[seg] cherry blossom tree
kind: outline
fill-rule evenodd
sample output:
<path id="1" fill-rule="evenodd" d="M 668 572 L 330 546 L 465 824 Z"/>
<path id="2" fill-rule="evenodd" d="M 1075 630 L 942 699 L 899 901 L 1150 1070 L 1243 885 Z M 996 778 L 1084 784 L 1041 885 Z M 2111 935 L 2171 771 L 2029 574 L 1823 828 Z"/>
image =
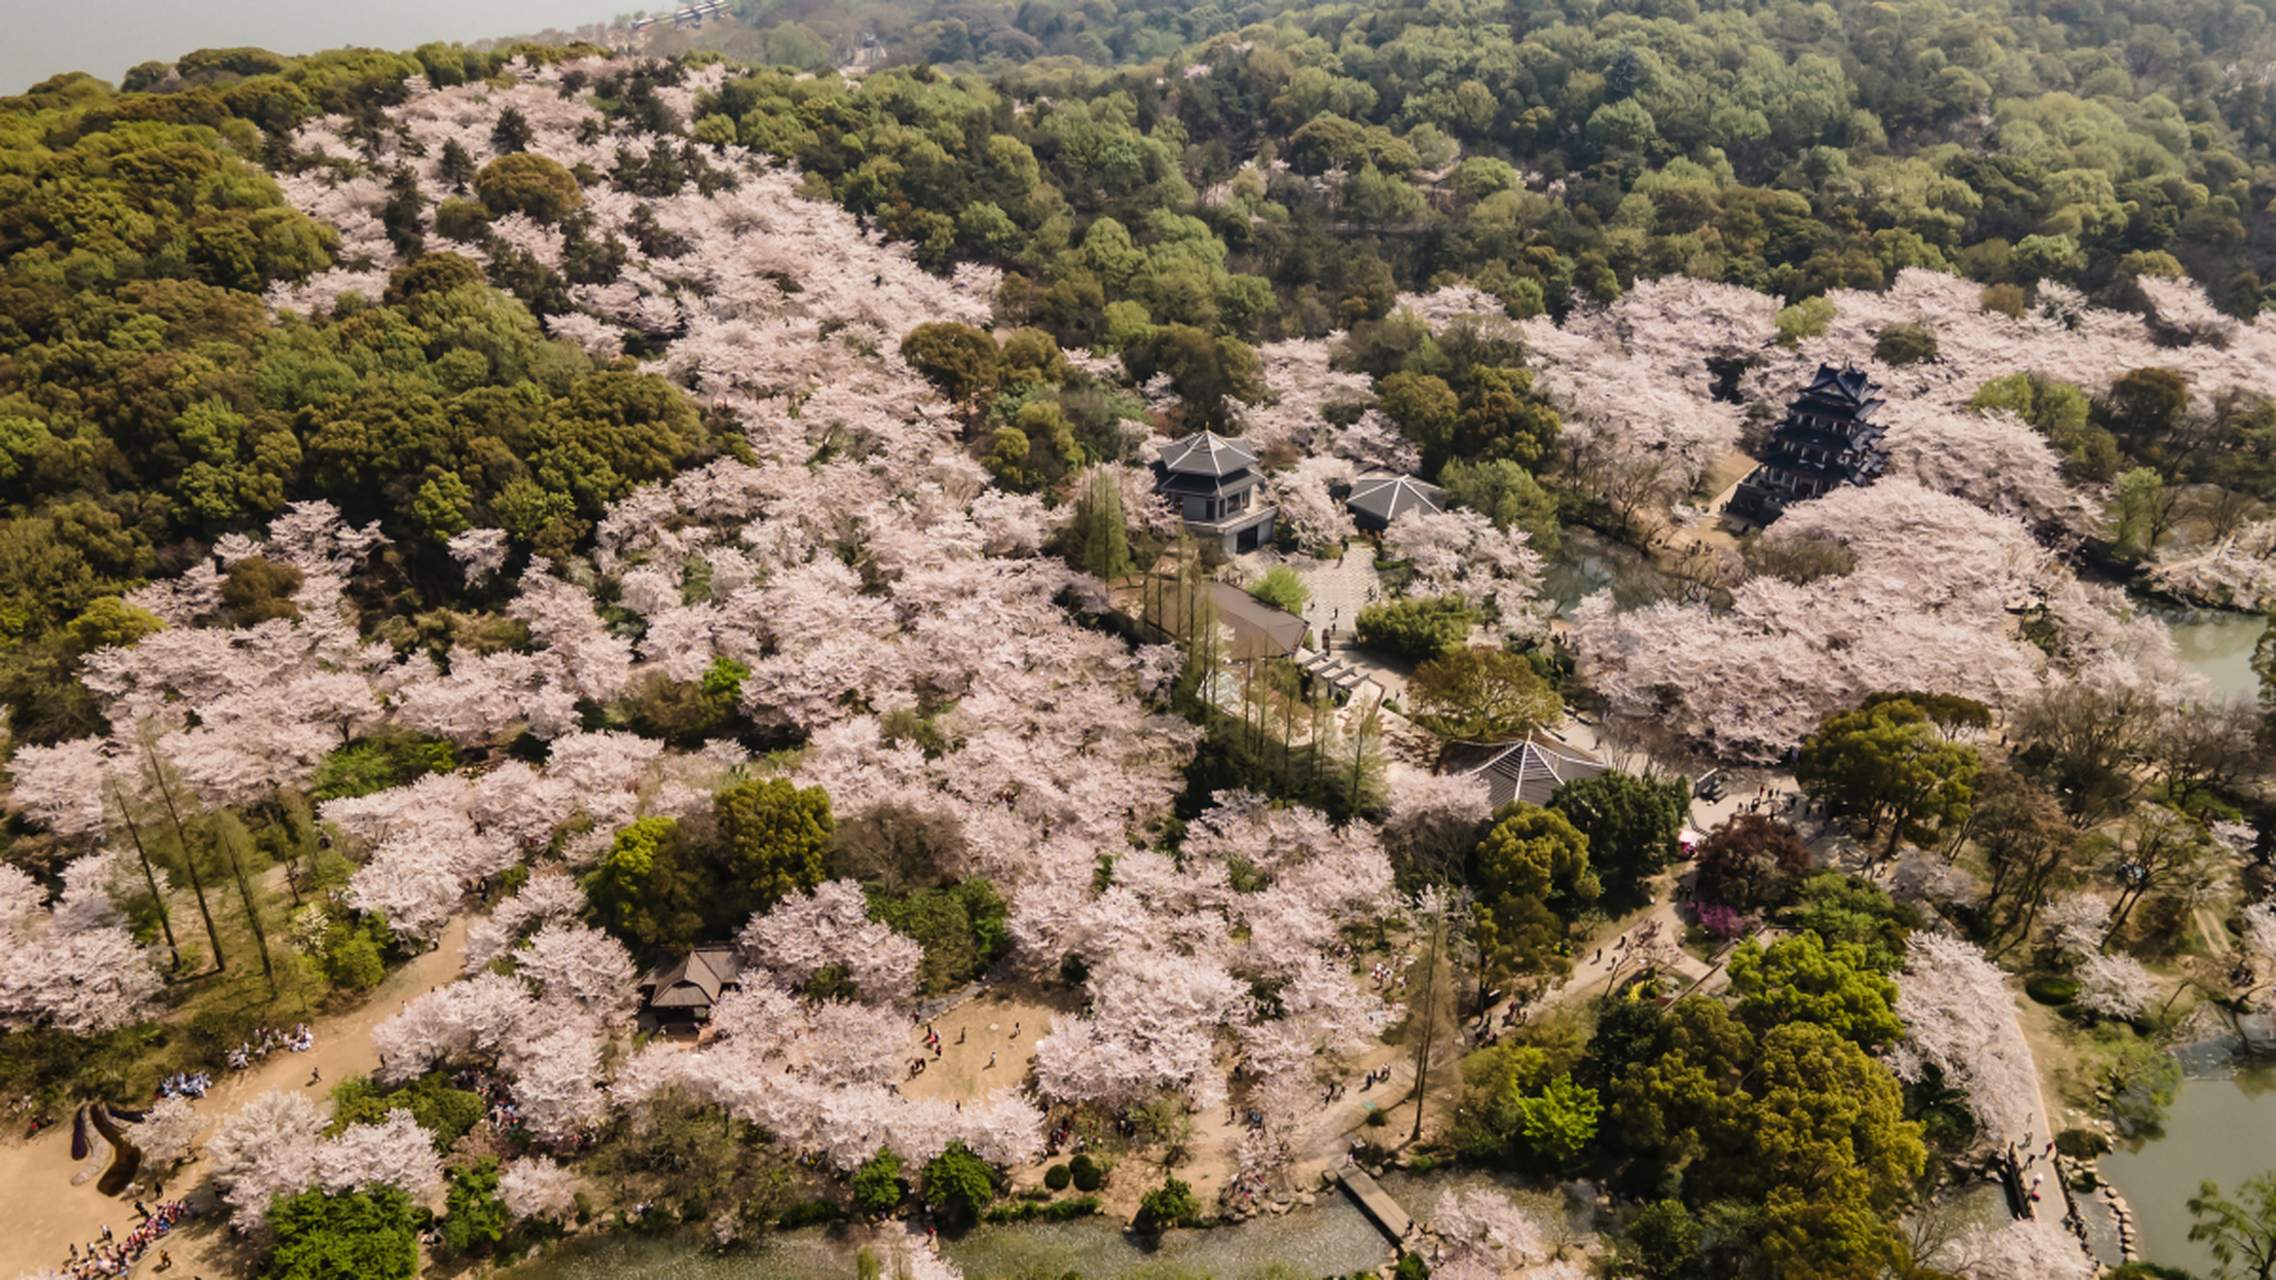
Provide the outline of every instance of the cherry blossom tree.
<path id="1" fill-rule="evenodd" d="M 1431 1224 L 1446 1246 L 1444 1256 L 1432 1265 L 1432 1274 L 1464 1280 L 1490 1280 L 1549 1259 L 1550 1250 L 1536 1220 L 1501 1192 L 1486 1187 L 1443 1192 L 1432 1213 Z"/>
<path id="2" fill-rule="evenodd" d="M 1414 567 L 1405 591 L 1411 596 L 1455 595 L 1488 612 L 1504 634 L 1514 638 L 1535 634 L 1543 622 L 1533 605 L 1540 583 L 1541 557 L 1525 545 L 1528 535 L 1521 529 L 1502 530 L 1476 511 L 1454 510 L 1442 512 L 1410 511 L 1393 520 L 1383 537 L 1386 550 Z"/>
<path id="3" fill-rule="evenodd" d="M 548 922 L 536 930 L 523 947 L 507 952 L 517 975 L 534 983 L 542 1001 L 565 1002 L 606 1023 L 629 1022 L 639 999 L 635 988 L 638 972 L 624 946 L 610 935 L 576 922 Z"/>
<path id="4" fill-rule="evenodd" d="M 2160 981 L 2137 961 L 2126 955 L 2097 953 L 2084 959 L 2072 973 L 2079 984 L 2078 1004 L 2091 1011 L 2110 1018 L 2126 1019 L 2139 1016 L 2163 991 Z"/>
<path id="5" fill-rule="evenodd" d="M 820 885 L 810 894 L 791 896 L 768 912 L 755 915 L 738 937 L 746 960 L 787 986 L 799 985 L 821 968 L 841 965 L 854 988 L 871 1003 L 892 1003 L 912 997 L 924 950 L 912 940 L 867 917 L 867 903 L 858 882 L 837 879 Z"/>
<path id="6" fill-rule="evenodd" d="M 536 928 L 549 924 L 567 924 L 580 918 L 588 906 L 585 894 L 573 878 L 556 870 L 542 870 L 532 873 L 521 889 L 500 903 L 489 915 L 469 926 L 465 955 L 465 973 L 472 974 L 485 969 L 490 962 L 525 939 Z"/>
<path id="7" fill-rule="evenodd" d="M 161 1098 L 145 1111 L 143 1120 L 129 1127 L 131 1138 L 142 1154 L 145 1170 L 154 1172 L 166 1169 L 190 1156 L 196 1135 L 206 1126 L 188 1099 L 169 1094 Z"/>
<path id="8" fill-rule="evenodd" d="M 2057 896 L 2045 909 L 2041 917 L 2049 937 L 2057 950 L 2066 956 L 2080 958 L 2099 952 L 2104 938 L 2109 932 L 2111 909 L 2109 902 L 2097 893 L 2078 891 Z"/>
<path id="9" fill-rule="evenodd" d="M 440 1184 L 443 1172 L 429 1132 L 419 1126 L 408 1109 L 391 1110 L 381 1122 L 348 1125 L 338 1136 L 317 1146 L 315 1157 L 317 1181 L 326 1191 L 337 1193 L 391 1185 L 418 1199 Z"/>
<path id="10" fill-rule="evenodd" d="M 575 1176 L 546 1156 L 527 1156 L 508 1160 L 500 1169 L 498 1191 L 509 1213 L 519 1219 L 541 1219 L 562 1222 L 574 1211 L 577 1191 Z"/>
<path id="11" fill-rule="evenodd" d="M 2040 1111 L 2039 1085 L 2029 1046 L 2024 1038 L 2004 976 L 1974 945 L 1925 930 L 1909 939 L 1906 968 L 1899 977 L 1896 1011 L 1907 1027 L 1907 1037 L 1890 1054 L 1889 1065 L 1901 1080 L 1918 1081 L 1925 1066 L 1937 1066 L 1947 1084 L 1963 1090 L 1982 1129 L 1995 1142 L 2021 1141 L 2025 1134 L 2046 1131 L 2034 1122 Z"/>
<path id="12" fill-rule="evenodd" d="M 150 1016 L 162 987 L 153 952 L 138 945 L 125 928 L 103 885 L 114 871 L 107 855 L 74 860 L 79 873 L 67 869 L 67 893 L 52 911 L 43 908 L 44 893 L 20 869 L 0 868 L 0 1028 L 16 1029 L 45 1024 L 80 1036 L 128 1025 Z"/>
<path id="13" fill-rule="evenodd" d="M 203 1153 L 211 1175 L 231 1207 L 233 1224 L 242 1232 L 256 1231 L 263 1223 L 269 1203 L 274 1196 L 295 1194 L 317 1184 L 320 1136 L 329 1119 L 329 1105 L 300 1092 L 269 1090 L 218 1124 Z"/>

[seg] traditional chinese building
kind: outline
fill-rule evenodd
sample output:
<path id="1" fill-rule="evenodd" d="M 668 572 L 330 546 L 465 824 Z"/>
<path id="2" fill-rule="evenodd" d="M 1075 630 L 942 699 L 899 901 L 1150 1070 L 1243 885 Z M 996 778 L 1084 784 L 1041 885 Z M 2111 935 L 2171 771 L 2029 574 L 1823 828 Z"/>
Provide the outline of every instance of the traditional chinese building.
<path id="1" fill-rule="evenodd" d="M 1403 474 L 1376 472 L 1362 476 L 1353 482 L 1345 503 L 1357 528 L 1371 532 L 1383 532 L 1400 515 L 1416 512 L 1428 514 L 1445 511 L 1446 497 L 1443 489 Z"/>
<path id="2" fill-rule="evenodd" d="M 1543 806 L 1560 786 L 1602 774 L 1611 767 L 1604 761 L 1559 741 L 1543 741 L 1530 734 L 1522 741 L 1493 744 L 1450 743 L 1443 752 L 1436 770 L 1441 774 L 1482 778 L 1488 786 L 1490 802 L 1496 809 L 1515 800 Z"/>
<path id="3" fill-rule="evenodd" d="M 1228 555 L 1251 551 L 1273 543 L 1276 508 L 1259 500 L 1257 489 L 1261 481 L 1254 453 L 1236 441 L 1204 431 L 1165 444 L 1153 467 L 1156 491 L 1177 509 L 1188 530 L 1200 539 L 1217 541 Z"/>
<path id="4" fill-rule="evenodd" d="M 649 1021 L 663 1026 L 684 1025 L 706 1021 L 712 1007 L 724 993 L 739 989 L 744 964 L 740 955 L 732 946 L 700 947 L 650 972 L 640 980 L 639 989 Z"/>
<path id="5" fill-rule="evenodd" d="M 1774 430 L 1757 466 L 1740 484 L 1729 505 L 1729 513 L 1758 524 L 1770 524 L 1789 504 L 1816 497 L 1845 485 L 1869 485 L 1880 476 L 1888 459 L 1879 445 L 1886 428 L 1871 419 L 1884 402 L 1874 394 L 1879 390 L 1865 372 L 1846 365 L 1840 370 L 1821 364 L 1812 380 L 1789 405 L 1785 415 Z"/>

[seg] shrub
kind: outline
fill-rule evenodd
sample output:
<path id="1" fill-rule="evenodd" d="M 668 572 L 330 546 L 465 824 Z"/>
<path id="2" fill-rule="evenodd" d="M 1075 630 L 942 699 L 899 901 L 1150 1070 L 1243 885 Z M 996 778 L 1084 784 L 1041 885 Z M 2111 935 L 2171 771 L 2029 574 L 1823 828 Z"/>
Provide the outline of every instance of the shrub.
<path id="1" fill-rule="evenodd" d="M 840 1207 L 827 1199 L 813 1199 L 795 1202 L 781 1214 L 777 1222 L 778 1228 L 786 1231 L 820 1223 L 833 1222 L 845 1216 Z"/>
<path id="2" fill-rule="evenodd" d="M 880 1149 L 876 1155 L 857 1170 L 851 1184 L 855 1202 L 858 1207 L 871 1213 L 884 1213 L 894 1208 L 903 1197 L 903 1187 L 900 1180 L 901 1160 L 889 1150 Z"/>
<path id="3" fill-rule="evenodd" d="M 2026 990 L 2031 999 L 2043 1005 L 2054 1006 L 2066 1005 L 2076 998 L 2080 985 L 2073 979 L 2057 975 L 2040 975 L 2027 980 Z"/>
<path id="4" fill-rule="evenodd" d="M 1366 1115 L 1365 1124 L 1371 1127 L 1380 1127 L 1388 1124 L 1388 1114 L 1380 1108 L 1371 1105 Z"/>
<path id="5" fill-rule="evenodd" d="M 1066 1164 L 1054 1164 L 1047 1169 L 1044 1179 L 1045 1187 L 1054 1192 L 1066 1190 L 1072 1180 L 1072 1174 Z"/>
<path id="6" fill-rule="evenodd" d="M 1077 1154 L 1069 1164 L 1071 1180 L 1078 1191 L 1088 1193 L 1097 1191 L 1103 1182 L 1103 1173 L 1088 1154 Z"/>
<path id="7" fill-rule="evenodd" d="M 1193 1215 L 1199 1209 L 1199 1203 L 1193 1194 L 1190 1185 L 1173 1177 L 1166 1177 L 1162 1186 L 1146 1193 L 1142 1198 L 1136 1226 L 1141 1230 L 1159 1229 Z"/>
<path id="8" fill-rule="evenodd" d="M 1361 610 L 1355 627 L 1361 645 L 1410 662 L 1420 663 L 1436 658 L 1463 644 L 1473 621 L 1471 611 L 1455 597 L 1435 597 L 1372 605 Z"/>
<path id="9" fill-rule="evenodd" d="M 1254 598 L 1264 603 L 1291 613 L 1300 612 L 1310 595 L 1295 572 L 1286 565 L 1278 565 L 1269 570 L 1249 591 Z"/>

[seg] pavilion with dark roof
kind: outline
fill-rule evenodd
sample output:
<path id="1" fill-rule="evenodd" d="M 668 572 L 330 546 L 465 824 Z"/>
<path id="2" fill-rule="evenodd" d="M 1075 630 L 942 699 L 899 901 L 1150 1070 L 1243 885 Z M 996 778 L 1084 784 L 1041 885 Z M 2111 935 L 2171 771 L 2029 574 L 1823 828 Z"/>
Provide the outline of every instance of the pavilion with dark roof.
<path id="1" fill-rule="evenodd" d="M 1404 474 L 1378 472 L 1361 476 L 1353 482 L 1345 503 L 1359 529 L 1381 533 L 1399 516 L 1410 512 L 1437 513 L 1446 509 L 1446 495 L 1443 489 Z"/>
<path id="2" fill-rule="evenodd" d="M 711 1008 L 725 992 L 739 989 L 744 963 L 736 948 L 725 946 L 701 947 L 644 975 L 639 984 L 645 1012 L 658 1024 L 699 1023 L 708 1019 Z"/>
<path id="3" fill-rule="evenodd" d="M 1760 525 L 1770 524 L 1792 503 L 1808 500 L 1841 487 L 1870 485 L 1883 473 L 1888 457 L 1879 445 L 1887 428 L 1871 418 L 1884 403 L 1866 372 L 1845 364 L 1840 370 L 1822 363 L 1811 381 L 1789 405 L 1783 419 L 1773 431 L 1757 467 L 1739 485 L 1728 505 L 1731 514 Z"/>
<path id="4" fill-rule="evenodd" d="M 1205 430 L 1165 444 L 1153 466 L 1156 491 L 1176 508 L 1187 529 L 1200 539 L 1217 541 L 1228 556 L 1254 550 L 1273 543 L 1276 507 L 1257 500 L 1261 478 L 1255 453 L 1237 441 Z"/>
<path id="5" fill-rule="evenodd" d="M 1606 773 L 1610 765 L 1574 747 L 1529 735 L 1523 741 L 1486 744 L 1455 743 L 1448 745 L 1440 759 L 1437 772 L 1448 775 L 1480 777 L 1488 784 L 1490 802 L 1496 808 L 1516 800 L 1543 806 L 1560 785 Z"/>

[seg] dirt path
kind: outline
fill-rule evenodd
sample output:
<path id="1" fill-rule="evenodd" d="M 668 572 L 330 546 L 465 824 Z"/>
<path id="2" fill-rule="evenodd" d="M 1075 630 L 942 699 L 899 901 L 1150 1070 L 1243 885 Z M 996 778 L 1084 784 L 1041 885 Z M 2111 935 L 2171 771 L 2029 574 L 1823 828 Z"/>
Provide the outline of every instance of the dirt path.
<path id="1" fill-rule="evenodd" d="M 5 1232 L 0 1232 L 0 1277 L 63 1264 L 70 1246 L 95 1240 L 106 1223 L 121 1237 L 135 1222 L 132 1200 L 152 1198 L 148 1189 L 115 1199 L 98 1194 L 93 1180 L 76 1187 L 69 1183 L 79 1164 L 71 1159 L 68 1117 L 35 1140 L 0 1143 L 0 1197 L 7 1204 Z M 323 1094 L 339 1079 L 378 1066 L 369 1033 L 378 1022 L 397 1013 L 405 1000 L 460 975 L 467 921 L 461 917 L 448 927 L 438 948 L 416 957 L 389 976 L 367 1001 L 342 1015 L 306 1018 L 317 1039 L 309 1053 L 276 1052 L 246 1071 L 221 1074 L 207 1097 L 194 1105 L 209 1126 L 269 1089 L 304 1089 Z M 180 1274 L 212 1278 L 252 1274 L 214 1213 L 175 1231 L 166 1240 Z M 201 1162 L 194 1161 L 158 1178 L 171 1198 L 211 1205 L 212 1197 Z M 311 1084 L 311 1071 L 321 1072 L 321 1081 Z M 147 1275 L 152 1252 L 140 1272 Z"/>

